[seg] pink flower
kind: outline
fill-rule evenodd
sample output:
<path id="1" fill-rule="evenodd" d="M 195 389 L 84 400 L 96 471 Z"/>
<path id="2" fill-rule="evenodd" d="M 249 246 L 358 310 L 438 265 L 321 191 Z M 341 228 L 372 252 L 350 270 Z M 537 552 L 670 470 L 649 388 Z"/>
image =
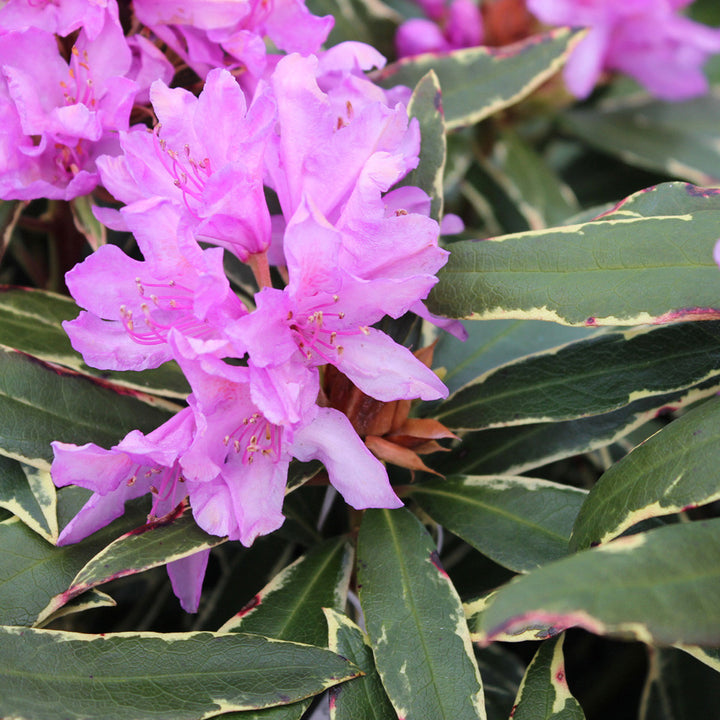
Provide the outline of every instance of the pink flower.
<path id="1" fill-rule="evenodd" d="M 231 366 L 212 356 L 195 357 L 186 340 L 173 331 L 170 339 L 175 348 L 175 355 L 189 380 L 194 393 L 188 399 L 195 418 L 196 431 L 192 441 L 180 460 L 188 486 L 194 516 L 201 527 L 210 533 L 239 540 L 249 546 L 257 536 L 277 529 L 283 523 L 282 506 L 289 463 L 292 456 L 301 460 L 320 459 L 325 466 L 331 482 L 354 508 L 397 507 L 402 504 L 390 487 L 384 467 L 367 449 L 343 414 L 329 408 L 318 408 L 314 403 L 318 388 L 316 384 L 306 382 L 300 386 L 301 419 L 295 423 L 280 424 L 269 421 L 253 401 L 249 368 Z"/>
<path id="2" fill-rule="evenodd" d="M 26 30 L 30 28 L 36 28 L 65 37 L 79 28 L 83 28 L 89 39 L 94 39 L 102 30 L 108 11 L 114 18 L 118 16 L 117 3 L 113 0 L 7 0 L 0 9 L 0 33 Z"/>
<path id="3" fill-rule="evenodd" d="M 406 107 L 399 105 L 387 107 L 385 94 L 376 90 L 360 93 L 358 83 L 345 83 L 353 73 L 343 69 L 333 78 L 329 62 L 319 63 L 317 59 L 291 55 L 281 60 L 272 76 L 272 84 L 278 104 L 278 134 L 272 138 L 266 161 L 272 187 L 277 192 L 286 222 L 294 214 L 304 195 L 332 223 L 338 219 L 346 202 L 359 185 L 373 190 L 377 197 L 418 165 L 419 131 L 416 121 L 408 122 Z M 316 76 L 320 73 L 328 92 L 321 90 Z M 340 55 L 344 64 L 349 59 Z"/>
<path id="4" fill-rule="evenodd" d="M 106 14 L 103 29 L 91 40 L 84 31 L 80 32 L 68 63 L 60 56 L 55 36 L 42 30 L 33 29 L 3 35 L 0 50 L 0 197 L 6 199 L 30 199 L 38 197 L 69 199 L 88 192 L 98 183 L 95 161 L 100 154 L 118 152 L 117 132 L 128 128 L 130 112 L 138 85 L 126 76 L 131 66 L 131 51 L 116 20 Z"/>
<path id="5" fill-rule="evenodd" d="M 262 76 L 266 65 L 265 37 L 269 38 L 276 47 L 287 52 L 299 52 L 306 54 L 317 52 L 331 30 L 334 21 L 332 16 L 318 17 L 311 14 L 302 0 L 275 0 L 269 3 L 262 0 L 231 0 L 210 3 L 200 0 L 181 2 L 174 0 L 135 0 L 133 7 L 137 18 L 165 42 L 203 78 L 214 68 L 241 69 L 251 76 L 250 86 Z"/>
<path id="6" fill-rule="evenodd" d="M 145 261 L 133 260 L 114 245 L 104 245 L 65 275 L 67 285 L 78 304 L 87 309 L 76 319 L 63 324 L 74 346 L 89 365 L 102 369 L 137 370 L 158 366 L 174 357 L 166 339 L 171 327 L 192 339 L 196 352 L 213 352 L 221 355 L 231 346 L 223 334 L 224 327 L 247 312 L 243 304 L 231 290 L 223 269 L 222 250 L 215 248 L 202 251 L 191 238 L 183 239 L 178 230 L 178 213 L 167 200 L 150 199 L 123 209 L 123 216 L 145 257 Z"/>
<path id="7" fill-rule="evenodd" d="M 92 490 L 93 494 L 77 514 L 60 533 L 58 545 L 70 544 L 81 540 L 122 515 L 127 501 L 148 494 L 154 497 L 148 520 L 152 521 L 169 513 L 188 494 L 178 459 L 180 451 L 189 444 L 194 427 L 192 413 L 189 408 L 180 412 L 162 426 L 146 436 L 136 430 L 131 432 L 114 448 L 106 450 L 93 444 L 79 446 L 58 442 L 53 443 L 54 458 L 51 470 L 54 483 L 59 487 L 77 485 Z M 174 591 L 186 612 L 197 612 L 209 551 L 203 551 L 192 556 L 169 563 L 167 567 Z"/>
<path id="8" fill-rule="evenodd" d="M 172 202 L 180 213 L 181 222 L 197 239 L 226 247 L 243 260 L 255 253 L 264 252 L 270 241 L 270 217 L 265 202 L 262 181 L 262 164 L 266 142 L 275 119 L 275 104 L 267 88 L 262 86 L 249 108 L 242 90 L 228 71 L 216 70 L 210 73 L 202 93 L 197 98 L 182 88 L 169 89 L 161 80 L 152 84 L 150 96 L 160 123 L 153 133 L 143 129 L 121 134 L 122 156 L 101 158 L 98 163 L 104 185 L 119 200 L 131 204 L 145 198 L 160 197 Z M 123 221 L 114 211 L 100 210 L 97 217 L 111 226 L 125 228 Z"/>
<path id="9" fill-rule="evenodd" d="M 689 4 L 691 0 L 553 0 L 528 0 L 528 7 L 541 21 L 553 25 L 585 26 L 590 28 L 589 34 L 576 48 L 566 66 L 564 76 L 569 89 L 577 96 L 583 98 L 589 95 L 603 70 L 619 71 L 634 78 L 655 96 L 668 100 L 682 100 L 706 93 L 709 86 L 701 68 L 710 55 L 720 52 L 720 30 L 710 28 L 679 15 L 678 10 Z"/>
<path id="10" fill-rule="evenodd" d="M 240 351 L 248 351 L 253 366 L 271 369 L 293 362 L 309 369 L 330 363 L 347 375 L 363 392 L 379 400 L 388 401 L 404 398 L 435 399 L 446 396 L 447 390 L 438 377 L 405 348 L 380 331 L 370 326 L 387 314 L 398 317 L 406 312 L 413 303 L 425 296 L 436 279 L 425 269 L 419 270 L 412 253 L 402 252 L 419 243 L 437 251 L 436 262 L 444 263 L 445 253 L 437 248 L 437 226 L 430 219 L 415 216 L 429 224 L 429 237 L 425 241 L 415 233 L 391 233 L 386 246 L 370 243 L 344 246 L 344 236 L 307 203 L 303 203 L 287 228 L 284 245 L 290 283 L 283 291 L 267 287 L 256 295 L 257 310 L 236 322 L 228 332 L 233 336 Z M 359 259 L 352 251 L 370 250 L 371 261 L 363 277 L 353 272 L 361 269 Z M 408 266 L 404 269 L 398 261 L 404 254 Z M 413 220 L 413 216 L 395 216 L 396 220 Z M 393 247 L 392 238 L 399 238 L 398 246 Z M 411 223 L 411 230 L 420 227 Z"/>
<path id="11" fill-rule="evenodd" d="M 479 7 L 473 0 L 451 0 L 447 5 L 440 1 L 418 0 L 429 19 L 417 18 L 410 19 L 401 24 L 394 39 L 399 58 L 431 52 L 442 52 L 480 45 L 483 40 L 483 22 Z"/>

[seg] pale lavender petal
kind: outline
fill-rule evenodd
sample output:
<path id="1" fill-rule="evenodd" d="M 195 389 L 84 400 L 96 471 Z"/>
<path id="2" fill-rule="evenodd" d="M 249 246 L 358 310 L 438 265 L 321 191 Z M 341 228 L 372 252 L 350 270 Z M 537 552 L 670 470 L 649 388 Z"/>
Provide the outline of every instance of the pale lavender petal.
<path id="1" fill-rule="evenodd" d="M 342 337 L 342 352 L 338 354 L 337 367 L 352 380 L 355 385 L 366 394 L 379 400 L 387 402 L 392 400 L 420 398 L 424 400 L 433 400 L 446 397 L 448 390 L 436 374 L 415 357 L 410 350 L 394 342 L 391 338 L 380 331 L 369 327 L 366 335 L 362 333 Z"/>
<path id="2" fill-rule="evenodd" d="M 182 607 L 186 612 L 191 613 L 197 612 L 200 600 L 203 582 L 209 557 L 210 550 L 208 549 L 168 563 L 166 567 L 174 593 L 179 600 Z"/>
<path id="3" fill-rule="evenodd" d="M 320 408 L 315 419 L 296 433 L 292 449 L 293 456 L 302 461 L 316 459 L 321 461 L 327 470 L 331 483 L 342 495 L 346 502 L 356 509 L 375 507 L 397 508 L 402 506 L 402 502 L 393 491 L 382 463 L 372 455 L 357 434 L 345 415 L 331 408 Z"/>

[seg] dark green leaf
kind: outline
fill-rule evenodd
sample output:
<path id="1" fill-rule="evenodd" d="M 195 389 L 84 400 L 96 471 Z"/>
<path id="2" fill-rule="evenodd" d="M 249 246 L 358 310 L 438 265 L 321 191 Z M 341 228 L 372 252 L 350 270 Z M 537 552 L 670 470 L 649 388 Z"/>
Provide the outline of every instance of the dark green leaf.
<path id="1" fill-rule="evenodd" d="M 184 513 L 170 521 L 150 523 L 126 533 L 105 547 L 88 562 L 75 576 L 68 589 L 55 597 L 40 616 L 40 622 L 48 615 L 54 613 L 69 601 L 96 586 L 121 577 L 142 572 L 197 553 L 225 542 L 224 538 L 207 534 L 197 526 L 187 505 Z"/>
<path id="2" fill-rule="evenodd" d="M 710 319 L 720 317 L 720 304 L 716 290 L 718 268 L 712 257 L 720 223 L 720 190 L 698 188 L 682 183 L 667 183 L 638 193 L 625 200 L 611 214 L 589 223 L 477 241 L 456 241 L 447 265 L 439 272 L 440 280 L 431 293 L 429 304 L 431 311 L 448 316 L 481 319 L 514 318 L 551 320 L 571 325 L 663 323 L 685 319 Z"/>
<path id="3" fill-rule="evenodd" d="M 431 463 L 433 468 L 443 474 L 458 472 L 469 474 L 520 473 L 554 461 L 602 448 L 624 437 L 666 410 L 676 410 L 717 393 L 720 387 L 714 379 L 695 388 L 666 395 L 652 396 L 633 402 L 619 410 L 582 419 L 563 422 L 534 424 L 481 431 L 466 435 L 462 443 L 449 453 L 439 456 Z"/>
<path id="4" fill-rule="evenodd" d="M 639 720 L 693 720 L 707 716 L 709 709 L 717 706 L 717 699 L 720 695 L 720 674 L 701 664 L 696 660 L 677 650 L 670 648 L 649 648 L 649 671 L 640 706 Z"/>
<path id="5" fill-rule="evenodd" d="M 442 367 L 446 370 L 443 381 L 452 392 L 488 371 L 527 355 L 586 337 L 598 331 L 594 328 L 573 328 L 554 323 L 524 320 L 496 320 L 479 323 L 465 322 L 468 339 L 463 342 L 446 333 L 440 333 L 434 355 L 433 367 Z"/>
<path id="6" fill-rule="evenodd" d="M 585 492 L 571 487 L 537 479 L 507 476 L 452 476 L 446 479 L 434 479 L 411 487 L 410 494 L 431 518 L 501 565 L 517 572 L 527 572 L 547 563 L 565 556 L 568 552 L 568 542 L 573 523 L 586 496 Z"/>
<path id="7" fill-rule="evenodd" d="M 250 603 L 220 629 L 224 632 L 255 633 L 283 640 L 308 643 L 319 646 L 326 646 L 328 637 L 323 608 L 333 608 L 339 611 L 343 608 L 348 587 L 353 555 L 351 548 L 344 539 L 329 540 L 315 548 L 279 573 Z M 251 717 L 238 716 L 239 720 L 299 720 L 310 704 L 310 700 L 282 707 L 269 709 L 253 713 Z M 235 720 L 234 716 L 229 717 L 222 720 Z"/>
<path id="8" fill-rule="evenodd" d="M 667 326 L 634 328 L 626 331 L 600 334 L 518 360 L 490 371 L 454 393 L 432 415 L 451 430 L 466 430 L 549 421 L 562 421 L 610 412 L 652 395 L 662 395 L 693 386 L 720 375 L 720 322 L 682 323 Z"/>
<path id="9" fill-rule="evenodd" d="M 403 59 L 376 73 L 374 78 L 386 87 L 401 85 L 413 87 L 431 69 L 437 74 L 442 88 L 445 118 L 449 129 L 475 123 L 521 100 L 556 72 L 584 34 L 560 28 L 513 45 L 500 48 L 477 47 L 444 53 L 430 53 Z"/>
<path id="10" fill-rule="evenodd" d="M 420 126 L 422 140 L 419 165 L 403 180 L 402 185 L 418 186 L 431 197 L 432 202 L 430 216 L 440 222 L 443 212 L 443 182 L 446 154 L 446 132 L 443 114 L 441 91 L 438 79 L 434 71 L 430 70 L 418 83 L 408 105 L 408 116 L 417 118 Z"/>
<path id="11" fill-rule="evenodd" d="M 613 99 L 596 108 L 572 110 L 562 118 L 563 127 L 597 148 L 617 156 L 624 162 L 664 173 L 702 185 L 715 185 L 720 175 L 720 95 L 709 94 L 686 102 L 670 103 L 647 97 L 630 96 Z"/>
<path id="12" fill-rule="evenodd" d="M 368 637 L 349 618 L 331 609 L 326 609 L 325 613 L 329 629 L 330 649 L 341 656 L 347 658 L 363 671 L 363 676 L 330 690 L 330 720 L 387 720 L 394 716 L 394 710 L 385 692 L 375 665 L 372 649 Z"/>
<path id="13" fill-rule="evenodd" d="M 358 542 L 358 589 L 368 633 L 372 643 L 376 664 L 385 688 L 398 716 L 415 720 L 474 720 L 485 718 L 482 687 L 459 597 L 439 561 L 431 539 L 419 521 L 405 509 L 365 511 Z"/>
<path id="14" fill-rule="evenodd" d="M 569 690 L 566 676 L 564 655 L 562 649 L 564 635 L 543 642 L 528 667 L 516 699 L 512 715 L 513 720 L 585 720 L 585 716 L 580 706 Z"/>
<path id="15" fill-rule="evenodd" d="M 517 134 L 510 130 L 505 130 L 498 142 L 494 146 L 492 158 L 493 163 L 506 178 L 509 194 L 513 197 L 531 229 L 540 229 L 544 227 L 559 225 L 578 211 L 578 203 L 569 187 L 563 183 L 557 175 L 539 154 Z"/>
<path id="16" fill-rule="evenodd" d="M 126 633 L 97 636 L 42 630 L 4 628 L 0 633 L 0 715 L 31 720 L 136 720 L 151 719 L 195 720 L 226 710 L 252 709 L 287 703 L 311 695 L 358 674 L 351 664 L 329 651 L 315 647 L 266 639 L 256 635 L 211 633 L 143 634 Z"/>
<path id="17" fill-rule="evenodd" d="M 255 633 L 268 637 L 325 646 L 327 642 L 327 627 L 322 608 L 327 607 L 341 611 L 344 607 L 352 563 L 352 550 L 345 540 L 341 538 L 327 541 L 318 546 L 279 573 L 245 608 L 223 625 L 220 632 L 232 632 Z"/>
<path id="18" fill-rule="evenodd" d="M 634 638 L 647 643 L 668 644 L 678 643 L 720 645 L 720 605 L 716 601 L 720 588 L 720 519 L 670 525 L 617 540 L 590 550 L 585 550 L 517 578 L 497 591 L 484 611 L 480 615 L 474 638 L 487 643 L 503 635 L 521 634 L 532 628 L 550 626 L 555 633 L 576 625 L 595 633 Z"/>
<path id="19" fill-rule="evenodd" d="M 4 455 L 20 459 L 36 467 L 47 469 L 52 458 L 51 441 L 56 440 L 81 444 L 91 441 L 106 447 L 116 444 L 126 433 L 136 428 L 148 433 L 172 416 L 169 407 L 158 400 L 132 391 L 113 387 L 103 382 L 52 366 L 33 357 L 7 348 L 0 348 L 0 451 Z"/>
<path id="20" fill-rule="evenodd" d="M 0 456 L 0 506 L 10 511 L 46 540 L 53 542 L 57 539 L 56 494 L 55 487 L 48 473 L 28 466 L 6 457 Z"/>
<path id="21" fill-rule="evenodd" d="M 720 462 L 720 399 L 712 399 L 695 408 L 654 435 L 609 469 L 592 489 L 578 516 L 572 535 L 572 547 L 583 548 L 609 540 L 635 524 L 648 518 L 666 515 L 720 499 L 720 484 L 717 478 L 717 469 Z"/>
<path id="22" fill-rule="evenodd" d="M 78 571 L 96 554 L 123 532 L 144 522 L 146 513 L 143 506 L 135 502 L 124 516 L 78 544 L 55 547 L 30 530 L 26 525 L 14 518 L 0 523 L 0 546 L 3 550 L 0 565 L 0 622 L 9 625 L 33 625 L 53 597 L 65 591 Z"/>

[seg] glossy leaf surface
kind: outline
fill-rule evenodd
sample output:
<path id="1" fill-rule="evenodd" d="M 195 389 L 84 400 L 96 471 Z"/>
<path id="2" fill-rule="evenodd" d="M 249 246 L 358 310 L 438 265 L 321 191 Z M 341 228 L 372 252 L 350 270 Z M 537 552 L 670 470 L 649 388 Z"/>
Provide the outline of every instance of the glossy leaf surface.
<path id="1" fill-rule="evenodd" d="M 717 469 L 720 462 L 720 400 L 712 399 L 685 414 L 657 433 L 607 470 L 591 491 L 578 516 L 572 538 L 573 547 L 582 548 L 609 540 L 633 525 L 648 518 L 667 515 L 720 499 L 720 483 L 717 478 Z"/>
<path id="2" fill-rule="evenodd" d="M 18 628 L 3 628 L 0 632 L 0 711 L 3 715 L 32 720 L 82 719 L 93 720 L 138 720 L 171 717 L 175 720 L 198 720 L 221 711 L 258 708 L 286 703 L 315 693 L 358 674 L 353 666 L 335 654 L 321 648 L 269 640 L 256 635 L 209 633 L 122 633 L 100 636 Z"/>
<path id="3" fill-rule="evenodd" d="M 440 563 L 431 539 L 419 521 L 405 509 L 393 510 L 367 510 L 364 516 L 358 542 L 358 589 L 368 634 L 371 640 L 377 666 L 385 688 L 398 716 L 423 720 L 484 720 L 485 714 L 481 683 L 459 597 Z"/>
<path id="4" fill-rule="evenodd" d="M 433 312 L 454 317 L 480 319 L 514 318 L 550 320 L 570 325 L 628 325 L 677 321 L 685 319 L 710 319 L 720 317 L 720 302 L 715 291 L 717 270 L 712 254 L 720 221 L 720 192 L 715 189 L 702 189 L 682 183 L 668 183 L 633 194 L 611 212 L 592 222 L 495 238 L 489 240 L 456 242 L 447 265 L 439 273 L 440 280 L 431 293 L 428 305 Z"/>
<path id="5" fill-rule="evenodd" d="M 431 518 L 501 565 L 517 572 L 526 572 L 567 555 L 569 538 L 573 523 L 586 496 L 585 492 L 570 487 L 532 478 L 505 476 L 452 476 L 445 479 L 434 479 L 412 487 L 411 496 Z"/>

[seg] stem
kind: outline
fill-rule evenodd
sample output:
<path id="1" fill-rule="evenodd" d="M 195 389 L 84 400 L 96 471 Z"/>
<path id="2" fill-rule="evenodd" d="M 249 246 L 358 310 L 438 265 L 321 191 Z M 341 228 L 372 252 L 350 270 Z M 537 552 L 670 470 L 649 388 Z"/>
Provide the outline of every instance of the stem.
<path id="1" fill-rule="evenodd" d="M 272 287 L 272 283 L 270 275 L 270 270 L 266 252 L 250 254 L 248 258 L 248 263 L 253 272 L 256 281 L 260 289 L 267 287 Z"/>

